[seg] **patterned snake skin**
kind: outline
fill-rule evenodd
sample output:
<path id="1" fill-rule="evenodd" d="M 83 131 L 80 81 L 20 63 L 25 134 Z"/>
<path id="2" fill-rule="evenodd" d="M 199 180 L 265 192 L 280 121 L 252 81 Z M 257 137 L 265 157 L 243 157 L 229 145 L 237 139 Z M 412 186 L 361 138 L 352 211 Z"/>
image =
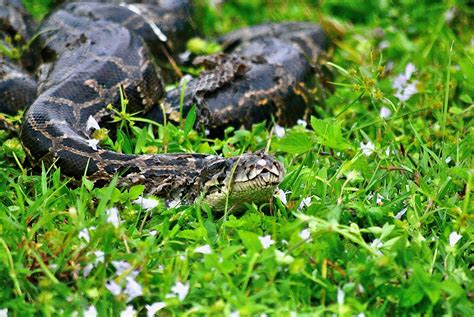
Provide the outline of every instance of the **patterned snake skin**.
<path id="1" fill-rule="evenodd" d="M 118 173 L 120 185 L 145 184 L 146 193 L 193 202 L 200 195 L 215 211 L 246 202 L 267 202 L 285 174 L 283 166 L 271 156 L 263 153 L 247 154 L 226 159 L 219 156 L 195 154 L 128 155 L 103 149 L 94 142 L 88 122 L 93 118 L 99 122 L 111 116 L 107 104 L 119 105 L 121 87 L 129 100 L 127 112 L 144 111 L 148 117 L 160 122 L 165 119 L 178 121 L 181 86 L 165 93 L 161 70 L 153 63 L 153 59 L 167 60 L 181 51 L 185 42 L 192 34 L 191 15 L 192 7 L 188 1 L 162 1 L 152 4 L 81 3 L 67 3 L 52 13 L 40 26 L 31 48 L 35 61 L 26 64 L 34 65 L 37 84 L 35 94 L 22 94 L 20 84 L 30 90 L 36 86 L 31 76 L 5 58 L 0 61 L 0 112 L 12 113 L 22 107 L 27 107 L 20 137 L 33 162 L 56 163 L 64 174 L 78 178 L 86 174 L 91 180 L 108 181 Z M 290 23 L 268 24 L 236 31 L 220 38 L 225 53 L 196 58 L 195 63 L 204 66 L 205 70 L 196 78 L 187 83 L 183 108 L 184 114 L 196 103 L 199 125 L 205 124 L 212 133 L 219 133 L 227 126 L 247 126 L 274 117 L 279 124 L 291 125 L 308 112 L 319 83 L 314 67 L 325 44 L 325 38 L 319 26 L 308 23 Z M 15 13 L 22 9 L 16 2 L 7 1 L 9 10 Z M 4 14 L 0 16 L 7 21 L 24 14 Z"/>

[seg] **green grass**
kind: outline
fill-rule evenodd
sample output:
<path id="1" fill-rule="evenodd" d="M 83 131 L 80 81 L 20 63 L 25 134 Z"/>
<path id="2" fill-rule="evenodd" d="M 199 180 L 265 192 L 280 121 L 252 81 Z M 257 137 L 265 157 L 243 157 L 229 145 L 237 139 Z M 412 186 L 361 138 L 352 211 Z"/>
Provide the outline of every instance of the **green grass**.
<path id="1" fill-rule="evenodd" d="M 256 125 L 251 131 L 230 129 L 224 138 L 211 140 L 183 124 L 183 129 L 170 125 L 160 126 L 156 135 L 150 127 L 140 128 L 130 123 L 135 119 L 121 114 L 116 141 L 107 139 L 108 147 L 130 153 L 184 152 L 220 153 L 225 156 L 267 148 L 285 164 L 287 174 L 281 186 L 287 201 L 275 198 L 270 206 L 249 206 L 244 214 L 222 217 L 199 205 L 168 208 L 158 198 L 156 207 L 148 211 L 133 203 L 142 193 L 143 188 L 117 189 L 114 182 L 103 188 L 96 188 L 92 182 L 85 180 L 78 184 L 64 177 L 54 168 L 32 169 L 24 162 L 25 155 L 17 139 L 8 130 L 0 132 L 0 309 L 8 309 L 9 316 L 81 314 L 92 306 L 102 315 L 117 315 L 129 306 L 146 316 L 147 305 L 162 301 L 167 306 L 158 312 L 162 315 L 229 315 L 238 312 L 243 316 L 340 315 L 444 315 L 465 316 L 474 315 L 473 232 L 473 108 L 474 84 L 472 15 L 466 2 L 432 3 L 428 1 L 404 1 L 395 7 L 384 1 L 367 1 L 357 5 L 338 1 L 325 1 L 321 4 L 309 1 L 230 1 L 220 8 L 201 10 L 202 29 L 208 34 L 221 33 L 240 26 L 268 20 L 321 20 L 331 35 L 343 30 L 344 37 L 334 36 L 329 68 L 333 75 L 333 90 L 323 104 L 315 104 L 317 115 L 306 128 L 299 126 L 288 128 L 281 138 L 267 131 L 264 124 Z M 411 78 L 418 92 L 404 102 L 397 100 L 392 84 L 410 62 L 417 67 Z M 114 296 L 106 287 L 112 281 L 143 293 L 127 303 L 126 291 Z M 116 228 L 111 222 L 109 209 L 116 207 L 122 221 Z M 209 245 L 211 254 L 196 253 L 196 248 Z M 126 261 L 130 266 L 118 271 L 116 261 Z M 382 106 L 390 110 L 391 116 L 380 117 Z M 259 239 L 270 242 L 275 242 L 265 249 Z M 446 12 L 454 12 L 454 19 L 446 20 Z M 181 292 L 182 298 L 167 295 Z M 44 7 L 37 7 L 36 12 L 45 12 Z"/>

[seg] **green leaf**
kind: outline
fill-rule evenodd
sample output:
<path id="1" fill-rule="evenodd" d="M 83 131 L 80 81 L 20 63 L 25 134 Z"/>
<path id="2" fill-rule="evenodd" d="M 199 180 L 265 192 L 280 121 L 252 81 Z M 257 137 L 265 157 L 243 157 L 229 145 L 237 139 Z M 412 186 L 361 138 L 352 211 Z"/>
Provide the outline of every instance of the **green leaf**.
<path id="1" fill-rule="evenodd" d="M 90 191 L 92 190 L 94 186 L 94 182 L 90 180 L 85 177 L 82 178 L 82 183 L 87 190 Z"/>
<path id="2" fill-rule="evenodd" d="M 238 231 L 238 234 L 243 243 L 246 247 L 247 249 L 258 252 L 262 249 L 262 246 L 258 238 L 258 235 L 252 232 L 246 231 Z"/>
<path id="3" fill-rule="evenodd" d="M 457 283 L 455 281 L 451 280 L 446 280 L 440 283 L 440 285 L 442 290 L 448 293 L 452 296 L 455 297 L 459 297 L 463 296 L 464 292 L 463 288 Z"/>
<path id="4" fill-rule="evenodd" d="M 401 290 L 400 302 L 399 303 L 400 307 L 409 307 L 415 305 L 421 301 L 423 299 L 424 295 L 423 289 L 416 282 L 411 284 L 408 288 L 404 289 Z"/>
<path id="5" fill-rule="evenodd" d="M 343 138 L 340 124 L 336 120 L 331 118 L 322 120 L 311 116 L 311 125 L 317 136 L 320 144 L 337 150 L 344 150 L 350 147 L 350 144 Z"/>
<path id="6" fill-rule="evenodd" d="M 196 119 L 196 108 L 197 107 L 193 106 L 192 107 L 187 114 L 187 116 L 184 125 L 184 134 L 187 136 L 192 129 L 195 123 Z"/>
<path id="7" fill-rule="evenodd" d="M 286 152 L 292 154 L 302 154 L 307 152 L 312 149 L 312 139 L 308 132 L 297 132 L 293 131 L 283 138 L 279 140 L 276 144 L 276 148 L 280 151 Z"/>
<path id="8" fill-rule="evenodd" d="M 118 146 L 117 151 L 125 153 L 133 153 L 132 148 L 132 146 L 130 140 L 122 130 L 118 130 L 117 133 L 117 138 L 116 145 Z"/>
<path id="9" fill-rule="evenodd" d="M 142 129 L 141 128 L 138 136 L 136 140 L 135 151 L 134 149 L 134 154 L 138 154 L 142 153 L 142 150 L 145 146 L 148 133 L 147 129 L 145 128 Z"/>
<path id="10" fill-rule="evenodd" d="M 145 186 L 143 185 L 134 185 L 136 186 L 132 186 L 129 191 L 129 196 L 130 200 L 134 200 L 138 198 L 143 192 L 145 188 Z"/>

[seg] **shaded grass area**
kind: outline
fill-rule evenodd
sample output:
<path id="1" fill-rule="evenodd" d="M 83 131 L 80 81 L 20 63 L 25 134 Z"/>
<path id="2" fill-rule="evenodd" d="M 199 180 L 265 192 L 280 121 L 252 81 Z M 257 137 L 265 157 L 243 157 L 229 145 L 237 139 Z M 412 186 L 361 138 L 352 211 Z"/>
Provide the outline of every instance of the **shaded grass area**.
<path id="1" fill-rule="evenodd" d="M 130 124 L 135 118 L 118 114 L 117 139 L 107 141 L 109 148 L 128 153 L 185 152 L 218 153 L 229 156 L 265 148 L 270 143 L 270 150 L 284 163 L 288 173 L 271 205 L 249 205 L 243 215 L 219 215 L 200 205 L 168 208 L 157 198 L 142 207 L 137 201 L 144 188 L 117 189 L 114 183 L 99 189 L 85 179 L 77 186 L 52 167 L 33 172 L 26 163 L 21 145 L 11 132 L 0 130 L 0 286 L 0 308 L 17 315 L 90 313 L 96 311 L 101 315 L 118 315 L 127 308 L 145 315 L 159 308 L 162 315 L 303 315 L 336 314 L 341 316 L 422 314 L 473 315 L 473 223 L 472 202 L 473 154 L 472 98 L 474 94 L 473 35 L 467 2 L 434 3 L 427 1 L 406 1 L 394 7 L 383 1 L 368 1 L 358 5 L 336 1 L 229 1 L 218 7 L 203 6 L 199 18 L 204 31 L 208 36 L 268 20 L 319 20 L 333 37 L 332 61 L 325 66 L 333 75 L 332 91 L 323 103 L 314 104 L 318 117 L 291 128 L 274 127 L 272 134 L 261 123 L 249 131 L 230 129 L 222 139 L 209 139 L 199 132 L 170 125 L 159 127 L 158 132 Z M 48 6 L 30 2 L 36 16 L 42 16 Z"/>

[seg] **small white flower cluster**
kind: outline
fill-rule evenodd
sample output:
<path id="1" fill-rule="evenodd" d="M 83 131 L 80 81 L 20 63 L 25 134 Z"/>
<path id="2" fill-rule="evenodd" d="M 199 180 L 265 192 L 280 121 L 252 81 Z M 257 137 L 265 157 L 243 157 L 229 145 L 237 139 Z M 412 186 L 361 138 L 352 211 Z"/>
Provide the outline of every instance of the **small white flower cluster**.
<path id="1" fill-rule="evenodd" d="M 277 189 L 277 190 L 274 195 L 274 197 L 278 198 L 282 203 L 282 204 L 286 206 L 287 202 L 287 200 L 286 195 L 290 192 L 286 192 L 281 189 Z"/>
<path id="2" fill-rule="evenodd" d="M 189 282 L 183 283 L 181 281 L 177 280 L 175 284 L 171 289 L 170 293 L 166 295 L 166 298 L 174 297 L 178 297 L 179 300 L 182 301 L 185 299 L 189 292 L 190 286 Z"/>
<path id="3" fill-rule="evenodd" d="M 86 242 L 90 242 L 90 232 L 96 229 L 96 227 L 94 226 L 90 226 L 92 227 L 82 229 L 79 233 L 78 237 L 84 239 Z"/>
<path id="4" fill-rule="evenodd" d="M 401 219 L 406 212 L 408 208 L 409 207 L 406 207 L 404 208 L 397 213 L 394 217 L 396 220 L 401 220 Z"/>
<path id="5" fill-rule="evenodd" d="M 142 208 L 148 211 L 158 206 L 159 202 L 155 199 L 149 198 L 144 198 L 142 195 L 135 200 L 131 203 L 139 205 Z"/>
<path id="6" fill-rule="evenodd" d="M 365 156 L 369 156 L 374 152 L 375 148 L 374 144 L 369 140 L 367 143 L 361 142 L 360 143 L 360 148 L 362 152 Z"/>
<path id="7" fill-rule="evenodd" d="M 449 243 L 451 247 L 454 247 L 462 237 L 462 235 L 457 233 L 458 232 L 454 231 L 450 233 L 449 238 Z"/>
<path id="8" fill-rule="evenodd" d="M 91 129 L 97 130 L 101 129 L 98 123 L 94 117 L 90 116 L 89 117 L 86 123 L 86 131 L 93 130 Z M 88 140 L 87 141 L 88 145 L 94 150 L 97 151 L 97 147 L 99 143 L 99 140 L 95 139 L 90 139 Z"/>
<path id="9" fill-rule="evenodd" d="M 98 251 L 93 252 L 95 256 L 95 261 L 86 265 L 83 269 L 83 276 L 86 277 L 87 277 L 94 268 L 95 266 L 96 268 L 99 263 L 104 263 L 105 257 L 105 255 L 103 251 L 98 250 Z"/>
<path id="10" fill-rule="evenodd" d="M 279 138 L 283 138 L 285 135 L 285 128 L 277 124 L 275 124 L 274 129 L 274 134 Z"/>
<path id="11" fill-rule="evenodd" d="M 153 317 L 160 310 L 167 306 L 164 302 L 156 302 L 150 305 L 144 305 L 147 310 L 147 317 Z M 133 306 L 129 305 L 127 305 L 125 309 L 120 313 L 120 317 L 134 317 L 138 315 L 137 311 L 135 310 Z M 91 305 L 84 311 L 83 316 L 86 317 L 97 317 L 98 315 L 96 308 L 92 305 Z M 7 315 L 2 315 L 2 310 L 0 310 L 0 317 L 7 317 Z M 77 311 L 74 315 L 74 316 L 78 316 Z"/>
<path id="12" fill-rule="evenodd" d="M 373 241 L 370 245 L 371 248 L 374 249 L 375 253 L 380 256 L 380 255 L 384 255 L 383 254 L 380 250 L 381 247 L 383 247 L 383 242 L 379 239 L 377 238 L 373 240 Z"/>
<path id="13" fill-rule="evenodd" d="M 145 306 L 147 310 L 147 317 L 154 317 L 157 312 L 167 306 L 166 305 L 164 302 L 156 302 L 150 305 L 145 305 Z"/>
<path id="14" fill-rule="evenodd" d="M 96 306 L 90 305 L 86 311 L 84 311 L 84 317 L 97 317 L 98 313 L 97 315 L 97 311 L 95 307 Z"/>
<path id="15" fill-rule="evenodd" d="M 194 249 L 195 254 L 196 253 L 207 254 L 211 254 L 212 252 L 212 251 L 211 247 L 207 244 L 202 246 L 201 246 Z"/>
<path id="16" fill-rule="evenodd" d="M 340 306 L 344 304 L 345 296 L 345 294 L 343 290 L 339 287 L 338 286 L 337 293 L 337 302 L 339 306 L 340 304 Z"/>
<path id="17" fill-rule="evenodd" d="M 137 315 L 137 313 L 133 307 L 134 306 L 128 305 L 125 310 L 120 313 L 120 317 L 133 317 Z"/>
<path id="18" fill-rule="evenodd" d="M 303 119 L 298 119 L 297 121 L 297 125 L 302 126 L 304 128 L 308 127 L 307 126 L 307 122 Z"/>
<path id="19" fill-rule="evenodd" d="M 384 106 L 382 106 L 380 110 L 380 116 L 381 118 L 386 119 L 390 118 L 392 114 L 392 111 L 388 108 Z"/>
<path id="20" fill-rule="evenodd" d="M 410 81 L 412 74 L 416 71 L 416 67 L 411 63 L 406 65 L 404 73 L 398 75 L 393 82 L 392 85 L 393 88 L 397 90 L 394 96 L 402 102 L 404 102 L 411 98 L 415 94 L 418 92 L 416 85 L 418 84 L 418 80 Z"/>
<path id="21" fill-rule="evenodd" d="M 275 244 L 275 243 L 274 239 L 273 241 L 270 235 L 265 235 L 267 236 L 259 236 L 258 238 L 261 244 L 264 249 L 268 249 L 271 245 Z"/>
<path id="22" fill-rule="evenodd" d="M 105 286 L 113 295 L 117 296 L 121 295 L 125 296 L 127 302 L 128 302 L 139 296 L 143 295 L 143 291 L 142 287 L 135 279 L 139 272 L 138 270 L 131 270 L 132 266 L 128 262 L 124 261 L 112 261 L 112 265 L 116 268 L 115 278 L 120 278 L 122 282 L 120 284 L 115 281 L 115 279 L 111 279 Z M 123 276 L 121 276 L 125 274 L 125 283 L 123 283 Z"/>
<path id="23" fill-rule="evenodd" d="M 121 223 L 118 209 L 116 207 L 112 207 L 112 208 L 106 210 L 105 213 L 107 217 L 106 221 L 111 224 L 116 228 L 118 228 L 120 224 Z"/>
<path id="24" fill-rule="evenodd" d="M 291 193 L 290 191 L 286 191 L 286 192 L 281 189 L 277 189 L 275 193 L 274 192 L 274 197 L 278 198 L 282 203 L 282 204 L 286 206 L 288 202 L 287 199 L 287 194 Z M 311 204 L 311 199 L 313 199 L 309 196 L 307 197 L 303 197 L 297 209 L 299 211 L 300 211 L 306 207 L 309 207 Z"/>
<path id="25" fill-rule="evenodd" d="M 303 197 L 303 198 L 298 207 L 297 210 L 300 211 L 306 207 L 309 207 L 311 204 L 311 197 Z"/>
<path id="26" fill-rule="evenodd" d="M 298 235 L 301 239 L 306 241 L 306 243 L 308 243 L 312 241 L 311 234 L 311 232 L 309 228 L 307 228 L 302 230 L 301 230 Z"/>

